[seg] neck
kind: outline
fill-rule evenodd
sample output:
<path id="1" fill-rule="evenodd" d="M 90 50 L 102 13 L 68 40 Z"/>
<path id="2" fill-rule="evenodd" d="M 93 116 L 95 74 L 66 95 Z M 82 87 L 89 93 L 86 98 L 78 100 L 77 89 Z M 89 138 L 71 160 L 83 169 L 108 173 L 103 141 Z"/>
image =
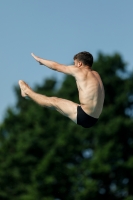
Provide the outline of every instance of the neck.
<path id="1" fill-rule="evenodd" d="M 87 70 L 92 71 L 92 68 L 90 66 L 84 65 L 84 68 L 89 69 Z"/>

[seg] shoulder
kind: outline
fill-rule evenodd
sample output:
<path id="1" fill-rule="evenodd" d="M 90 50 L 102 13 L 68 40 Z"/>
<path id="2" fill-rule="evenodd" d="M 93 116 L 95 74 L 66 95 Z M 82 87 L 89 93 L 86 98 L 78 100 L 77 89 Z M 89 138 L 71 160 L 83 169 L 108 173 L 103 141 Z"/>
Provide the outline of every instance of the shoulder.
<path id="1" fill-rule="evenodd" d="M 77 67 L 75 65 L 71 65 L 66 67 L 68 71 L 71 75 L 75 77 L 76 76 L 80 74 L 81 74 L 81 70 Z"/>
<path id="2" fill-rule="evenodd" d="M 92 72 L 94 75 L 98 75 L 100 74 L 96 71 L 92 70 Z"/>
<path id="3" fill-rule="evenodd" d="M 98 72 L 96 71 L 92 71 L 92 73 L 96 78 L 100 78 L 100 76 Z"/>
<path id="4" fill-rule="evenodd" d="M 66 74 L 71 75 L 75 77 L 78 76 L 76 75 L 80 73 L 80 69 L 74 65 L 71 65 L 67 66 L 69 65 L 64 65 L 57 63 L 56 64 L 55 70 L 59 72 L 65 73 Z"/>

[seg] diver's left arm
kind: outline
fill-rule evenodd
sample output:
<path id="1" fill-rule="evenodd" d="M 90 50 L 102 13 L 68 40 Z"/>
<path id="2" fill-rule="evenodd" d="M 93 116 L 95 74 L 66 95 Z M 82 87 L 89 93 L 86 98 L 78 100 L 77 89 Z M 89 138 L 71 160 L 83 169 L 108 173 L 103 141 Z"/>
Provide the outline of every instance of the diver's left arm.
<path id="1" fill-rule="evenodd" d="M 75 69 L 78 69 L 74 67 L 76 66 L 68 66 L 61 64 L 60 64 L 56 62 L 40 58 L 41 57 L 35 56 L 32 52 L 31 56 L 32 55 L 34 59 L 42 65 L 43 65 L 53 70 L 64 73 L 70 75 L 74 76 L 77 70 Z"/>

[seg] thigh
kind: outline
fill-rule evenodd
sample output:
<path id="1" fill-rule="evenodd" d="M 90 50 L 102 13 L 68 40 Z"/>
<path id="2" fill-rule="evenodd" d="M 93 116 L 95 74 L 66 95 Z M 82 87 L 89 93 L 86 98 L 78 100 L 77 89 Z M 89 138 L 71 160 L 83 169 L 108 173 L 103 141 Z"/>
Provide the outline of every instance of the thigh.
<path id="1" fill-rule="evenodd" d="M 53 107 L 59 112 L 65 116 L 69 118 L 76 123 L 77 123 L 77 106 L 80 105 L 69 100 L 64 99 L 55 97 L 52 97 L 53 101 Z"/>

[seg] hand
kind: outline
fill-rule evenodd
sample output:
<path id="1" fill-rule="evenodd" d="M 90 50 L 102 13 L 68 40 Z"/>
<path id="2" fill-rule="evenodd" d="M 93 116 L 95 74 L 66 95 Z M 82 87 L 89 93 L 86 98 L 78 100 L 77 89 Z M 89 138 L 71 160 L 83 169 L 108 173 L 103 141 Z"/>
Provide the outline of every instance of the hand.
<path id="1" fill-rule="evenodd" d="M 33 53 L 31 53 L 32 57 L 38 62 L 39 62 L 40 65 L 44 65 L 40 62 L 40 58 L 37 56 L 36 57 Z"/>

